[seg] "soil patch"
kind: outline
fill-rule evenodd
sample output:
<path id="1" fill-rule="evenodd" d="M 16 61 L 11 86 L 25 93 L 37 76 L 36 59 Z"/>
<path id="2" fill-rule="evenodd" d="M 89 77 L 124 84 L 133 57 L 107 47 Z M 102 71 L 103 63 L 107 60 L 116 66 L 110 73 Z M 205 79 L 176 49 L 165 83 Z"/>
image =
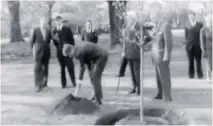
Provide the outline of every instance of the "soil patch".
<path id="1" fill-rule="evenodd" d="M 55 103 L 51 108 L 49 112 L 49 114 L 63 115 L 76 114 L 92 114 L 97 111 L 99 111 L 99 106 L 90 100 L 89 100 L 85 98 L 75 97 L 71 94 L 68 95 L 64 98 L 63 98 Z"/>
<path id="2" fill-rule="evenodd" d="M 140 109 L 121 110 L 117 111 L 118 112 L 109 113 L 103 116 L 96 120 L 95 125 L 187 125 L 188 123 L 186 119 L 186 118 L 179 113 L 173 110 L 162 108 L 145 108 L 144 111 L 144 120 L 143 124 L 140 120 L 139 115 Z"/>

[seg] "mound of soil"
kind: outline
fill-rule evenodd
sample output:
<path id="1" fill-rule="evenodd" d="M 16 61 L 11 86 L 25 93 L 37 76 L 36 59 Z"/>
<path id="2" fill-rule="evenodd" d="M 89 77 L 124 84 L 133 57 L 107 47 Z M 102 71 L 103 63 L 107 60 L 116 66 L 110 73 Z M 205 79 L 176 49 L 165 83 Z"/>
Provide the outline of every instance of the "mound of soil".
<path id="1" fill-rule="evenodd" d="M 63 98 L 58 102 L 52 106 L 49 112 L 49 114 L 63 115 L 76 114 L 91 114 L 99 110 L 99 106 L 91 101 L 92 100 L 89 100 L 85 98 L 75 97 L 71 94 L 69 94 L 69 95 L 64 98 Z"/>
<path id="2" fill-rule="evenodd" d="M 103 116 L 96 120 L 95 125 L 184 125 L 188 124 L 188 123 L 184 117 L 172 110 L 168 110 L 163 108 L 145 108 L 144 111 L 144 122 L 142 122 L 140 121 L 140 117 L 139 115 L 140 109 L 124 110 L 120 110 L 116 112 L 110 113 Z"/>

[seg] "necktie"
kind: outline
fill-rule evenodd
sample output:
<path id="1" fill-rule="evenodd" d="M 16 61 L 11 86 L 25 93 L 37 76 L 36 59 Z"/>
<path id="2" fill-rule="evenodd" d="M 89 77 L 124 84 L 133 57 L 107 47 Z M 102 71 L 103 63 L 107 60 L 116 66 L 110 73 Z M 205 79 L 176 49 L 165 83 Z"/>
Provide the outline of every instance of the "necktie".
<path id="1" fill-rule="evenodd" d="M 44 28 L 41 28 L 41 32 L 44 39 L 45 41 L 45 37 L 46 33 Z"/>

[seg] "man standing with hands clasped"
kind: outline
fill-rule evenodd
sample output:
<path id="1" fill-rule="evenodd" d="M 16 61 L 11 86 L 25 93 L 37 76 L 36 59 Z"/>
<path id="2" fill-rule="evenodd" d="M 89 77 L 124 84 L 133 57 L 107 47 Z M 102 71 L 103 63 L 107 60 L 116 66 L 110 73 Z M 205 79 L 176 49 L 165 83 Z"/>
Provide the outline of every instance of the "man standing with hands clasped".
<path id="1" fill-rule="evenodd" d="M 50 56 L 50 46 L 49 46 L 51 38 L 50 29 L 48 23 L 48 19 L 44 17 L 40 19 L 40 27 L 34 28 L 29 43 L 30 43 L 33 55 L 34 61 L 34 77 L 35 75 L 34 81 L 36 88 L 36 92 L 38 92 L 42 90 L 43 88 L 47 86 L 48 76 L 48 68 Z"/>
<path id="2" fill-rule="evenodd" d="M 99 104 L 102 104 L 102 97 L 103 99 L 101 80 L 102 74 L 104 70 L 108 60 L 108 52 L 96 44 L 92 43 L 84 43 L 78 46 L 74 46 L 69 44 L 64 44 L 63 53 L 64 56 L 67 56 L 71 58 L 73 57 L 77 58 L 80 62 L 80 72 L 79 79 L 77 82 L 77 88 L 79 88 L 79 85 L 82 83 L 84 71 L 85 71 L 85 66 L 86 64 L 89 70 L 91 82 L 93 86 L 94 90 L 94 93 L 92 97 L 92 100 L 97 100 L 95 101 Z M 94 65 L 93 67 L 90 65 Z"/>

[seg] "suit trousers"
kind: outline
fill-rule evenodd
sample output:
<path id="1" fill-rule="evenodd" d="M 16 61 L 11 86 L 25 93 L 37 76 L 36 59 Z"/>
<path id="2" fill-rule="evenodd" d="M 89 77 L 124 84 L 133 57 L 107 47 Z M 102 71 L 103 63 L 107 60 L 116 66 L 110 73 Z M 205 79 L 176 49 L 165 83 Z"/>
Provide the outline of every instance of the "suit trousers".
<path id="1" fill-rule="evenodd" d="M 211 48 L 206 50 L 207 56 L 205 59 L 206 61 L 206 65 L 207 75 L 210 80 L 212 77 L 212 49 Z"/>
<path id="2" fill-rule="evenodd" d="M 98 61 L 94 64 L 93 64 L 94 66 L 92 71 L 91 72 L 91 82 L 93 86 L 94 90 L 94 95 L 97 100 L 98 101 L 100 102 L 103 97 L 102 90 L 102 83 L 101 85 L 102 74 L 104 70 L 108 60 L 108 55 L 104 56 L 97 60 Z"/>
<path id="3" fill-rule="evenodd" d="M 128 61 L 125 57 L 123 58 L 122 59 L 121 64 L 119 72 L 119 76 L 124 76 L 125 75 L 125 71 L 128 63 Z"/>
<path id="4" fill-rule="evenodd" d="M 75 72 L 74 67 L 73 58 L 71 58 L 63 56 L 62 51 L 63 50 L 59 47 L 55 47 L 57 48 L 57 55 L 58 59 L 61 69 L 61 81 L 62 87 L 66 87 L 67 85 L 66 77 L 66 73 L 65 68 L 67 67 L 69 75 L 71 79 L 71 81 L 74 87 L 75 86 L 76 86 Z"/>
<path id="5" fill-rule="evenodd" d="M 198 77 L 203 77 L 202 65 L 201 62 L 202 52 L 200 47 L 198 46 L 193 46 L 193 47 L 187 50 L 188 60 L 189 65 L 188 72 L 189 77 L 194 77 L 194 70 L 195 72 L 194 67 L 194 58 L 196 62 L 197 73 Z"/>
<path id="6" fill-rule="evenodd" d="M 41 88 L 45 87 L 46 85 L 47 87 L 48 77 L 48 70 L 49 62 L 49 58 L 44 58 L 46 59 L 43 59 L 39 61 L 35 61 L 34 64 L 34 75 L 35 79 L 34 77 L 35 86 L 40 89 Z"/>
<path id="7" fill-rule="evenodd" d="M 156 76 L 158 91 L 158 95 L 156 96 L 162 97 L 164 94 L 165 100 L 171 100 L 171 82 L 170 69 L 169 64 L 170 66 L 170 61 L 164 61 L 160 62 L 157 66 L 156 64 Z"/>
<path id="8" fill-rule="evenodd" d="M 131 75 L 133 87 L 133 89 L 134 89 L 138 88 L 137 89 L 140 93 L 140 59 L 128 59 L 129 64 L 130 68 Z"/>

